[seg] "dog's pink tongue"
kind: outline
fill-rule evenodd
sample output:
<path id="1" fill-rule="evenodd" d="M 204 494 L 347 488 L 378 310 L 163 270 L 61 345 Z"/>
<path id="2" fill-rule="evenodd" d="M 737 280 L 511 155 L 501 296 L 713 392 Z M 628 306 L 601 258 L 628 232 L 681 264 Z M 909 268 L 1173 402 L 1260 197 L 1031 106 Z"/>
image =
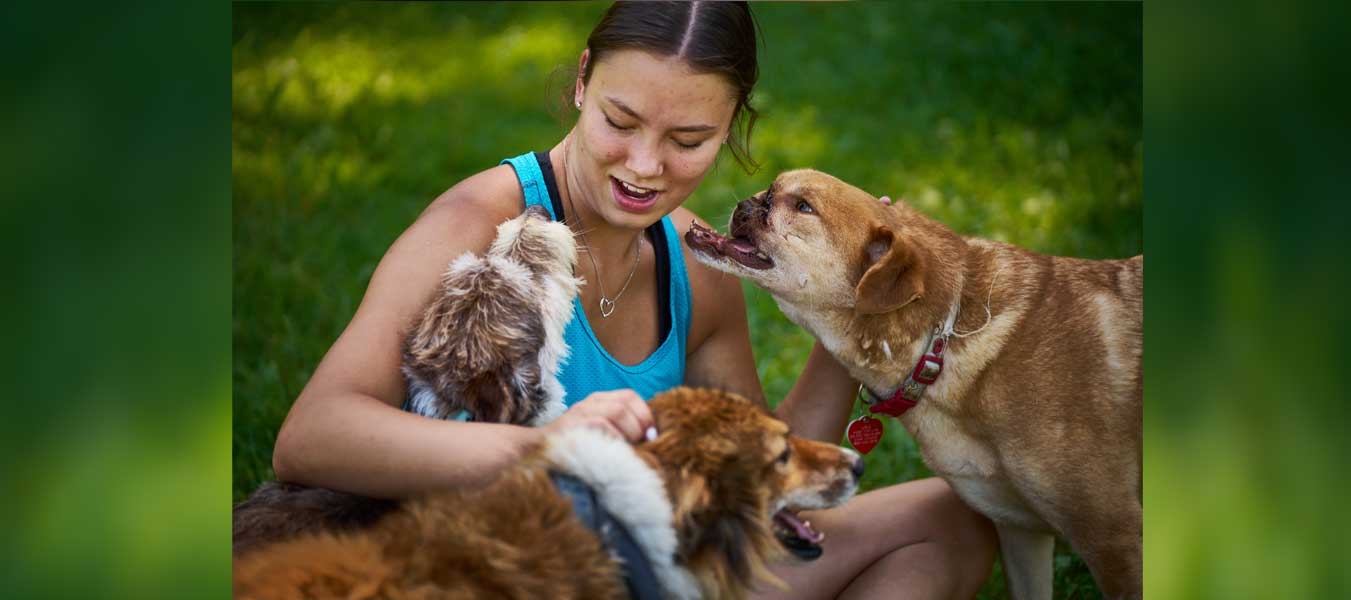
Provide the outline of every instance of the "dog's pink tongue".
<path id="1" fill-rule="evenodd" d="M 774 515 L 775 520 L 788 527 L 792 528 L 800 538 L 815 544 L 820 542 L 825 538 L 824 534 L 817 532 L 810 527 L 809 523 L 804 522 L 791 512 L 786 509 L 782 509 Z"/>
<path id="2" fill-rule="evenodd" d="M 751 254 L 757 251 L 757 249 L 747 238 L 734 238 L 729 241 L 728 244 L 737 250 L 745 254 Z"/>

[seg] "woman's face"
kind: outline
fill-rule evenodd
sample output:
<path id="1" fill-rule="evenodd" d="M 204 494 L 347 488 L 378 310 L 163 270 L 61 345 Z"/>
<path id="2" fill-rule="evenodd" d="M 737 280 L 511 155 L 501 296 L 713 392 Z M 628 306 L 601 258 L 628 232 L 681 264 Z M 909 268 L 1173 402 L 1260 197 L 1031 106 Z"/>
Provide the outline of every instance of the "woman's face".
<path id="1" fill-rule="evenodd" d="M 711 167 L 728 132 L 736 103 L 735 89 L 722 75 L 694 72 L 677 57 L 662 57 L 636 50 L 613 52 L 594 65 L 589 83 L 578 85 L 577 98 L 583 103 L 572 141 L 580 152 L 574 154 L 572 176 L 580 180 L 580 191 L 591 210 L 615 226 L 644 228 L 670 212 L 686 200 Z"/>

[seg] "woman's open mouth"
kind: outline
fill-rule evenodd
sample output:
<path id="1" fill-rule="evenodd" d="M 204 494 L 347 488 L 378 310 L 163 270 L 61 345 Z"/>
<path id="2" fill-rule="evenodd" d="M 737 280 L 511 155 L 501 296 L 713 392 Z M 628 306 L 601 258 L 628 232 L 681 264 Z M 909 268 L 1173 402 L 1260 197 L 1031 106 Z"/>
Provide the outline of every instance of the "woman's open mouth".
<path id="1" fill-rule="evenodd" d="M 660 190 L 650 189 L 633 185 L 612 176 L 610 178 L 613 195 L 621 208 L 631 212 L 645 212 L 654 206 L 660 194 Z"/>
<path id="2" fill-rule="evenodd" d="M 749 269 L 764 270 L 774 266 L 772 259 L 757 247 L 748 236 L 728 238 L 694 222 L 685 237 L 687 244 L 693 249 L 714 257 L 726 257 Z"/>

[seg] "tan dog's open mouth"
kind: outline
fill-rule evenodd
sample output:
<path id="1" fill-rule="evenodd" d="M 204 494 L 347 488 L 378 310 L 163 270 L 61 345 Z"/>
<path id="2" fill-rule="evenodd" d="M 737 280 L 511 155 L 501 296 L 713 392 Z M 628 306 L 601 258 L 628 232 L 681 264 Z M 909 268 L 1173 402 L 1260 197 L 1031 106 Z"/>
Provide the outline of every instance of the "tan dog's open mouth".
<path id="1" fill-rule="evenodd" d="M 774 263 L 764 252 L 759 249 L 749 237 L 740 236 L 731 238 L 722 235 L 697 223 L 693 223 L 685 237 L 687 244 L 694 250 L 713 257 L 723 257 L 728 258 L 749 269 L 762 270 L 773 267 Z"/>

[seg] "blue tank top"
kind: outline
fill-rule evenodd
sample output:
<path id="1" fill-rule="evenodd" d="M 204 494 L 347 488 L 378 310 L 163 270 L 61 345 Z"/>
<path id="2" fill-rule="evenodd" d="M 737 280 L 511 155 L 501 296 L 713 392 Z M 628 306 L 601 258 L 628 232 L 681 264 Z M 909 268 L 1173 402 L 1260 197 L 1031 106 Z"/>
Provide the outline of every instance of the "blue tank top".
<path id="1" fill-rule="evenodd" d="M 666 216 L 648 230 L 659 250 L 657 254 L 658 298 L 665 298 L 666 305 L 661 313 L 662 341 L 654 352 L 636 365 L 623 365 L 601 345 L 587 321 L 579 296 L 574 299 L 574 316 L 565 329 L 564 338 L 570 349 L 570 355 L 560 368 L 559 379 L 566 393 L 565 402 L 569 407 L 594 392 L 626 388 L 634 389 L 644 399 L 683 383 L 691 302 L 688 280 L 679 236 L 670 218 Z M 556 221 L 563 210 L 546 153 L 528 153 L 501 161 L 513 167 L 523 190 L 526 206 L 540 205 L 546 208 Z"/>

